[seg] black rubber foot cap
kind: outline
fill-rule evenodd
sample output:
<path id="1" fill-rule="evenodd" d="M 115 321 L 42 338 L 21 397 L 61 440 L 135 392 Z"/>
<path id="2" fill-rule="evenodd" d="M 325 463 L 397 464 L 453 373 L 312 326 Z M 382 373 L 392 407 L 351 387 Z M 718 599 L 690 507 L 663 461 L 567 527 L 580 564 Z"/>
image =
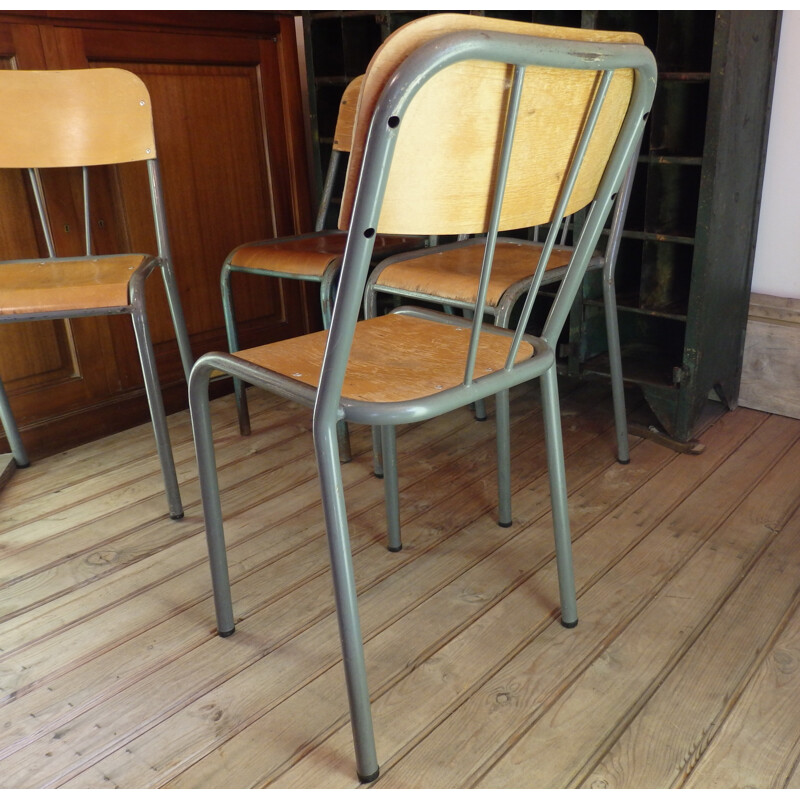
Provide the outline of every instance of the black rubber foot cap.
<path id="1" fill-rule="evenodd" d="M 512 526 L 513 525 L 513 521 L 505 523 L 503 522 L 498 522 L 498 525 L 503 528 L 508 528 Z"/>
<path id="2" fill-rule="evenodd" d="M 27 468 L 31 465 L 30 461 L 24 463 L 20 463 L 15 461 L 16 467 L 19 469 L 23 469 Z"/>
<path id="3" fill-rule="evenodd" d="M 364 776 L 358 773 L 358 778 L 361 783 L 370 783 L 374 781 L 378 778 L 380 773 L 380 769 L 377 769 L 374 773 L 368 776 Z"/>
<path id="4" fill-rule="evenodd" d="M 578 622 L 577 618 L 574 622 L 566 622 L 562 619 L 561 623 L 563 627 L 569 629 L 577 627 Z"/>
<path id="5" fill-rule="evenodd" d="M 235 627 L 228 631 L 218 631 L 218 635 L 222 638 L 226 638 L 232 635 L 235 631 Z"/>
<path id="6" fill-rule="evenodd" d="M 373 472 L 374 477 L 378 478 L 379 479 L 383 479 L 384 477 L 383 473 L 381 473 Z"/>
<path id="7" fill-rule="evenodd" d="M 179 520 L 184 518 L 184 512 L 181 512 L 177 514 L 170 514 L 170 518 L 173 520 Z"/>
<path id="8" fill-rule="evenodd" d="M 396 547 L 386 546 L 390 553 L 391 552 L 400 552 L 403 548 L 402 543 L 400 546 Z"/>
<path id="9" fill-rule="evenodd" d="M 630 464 L 630 459 L 625 460 L 617 459 L 619 464 L 625 465 Z"/>

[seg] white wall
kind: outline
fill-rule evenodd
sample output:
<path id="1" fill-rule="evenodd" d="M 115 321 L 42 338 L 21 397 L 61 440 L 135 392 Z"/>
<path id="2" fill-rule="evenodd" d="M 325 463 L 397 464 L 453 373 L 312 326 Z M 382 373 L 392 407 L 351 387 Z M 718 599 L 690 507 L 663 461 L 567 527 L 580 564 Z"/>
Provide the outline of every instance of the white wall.
<path id="1" fill-rule="evenodd" d="M 796 245 L 800 233 L 800 10 L 783 12 L 760 216 L 751 291 L 788 298 L 800 298 L 800 248 Z"/>

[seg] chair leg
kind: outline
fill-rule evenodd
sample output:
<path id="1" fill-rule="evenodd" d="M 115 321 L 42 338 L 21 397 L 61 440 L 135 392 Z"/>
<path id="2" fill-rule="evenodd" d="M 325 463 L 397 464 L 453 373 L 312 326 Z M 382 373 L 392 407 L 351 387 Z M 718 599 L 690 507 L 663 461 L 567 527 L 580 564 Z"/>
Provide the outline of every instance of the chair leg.
<path id="1" fill-rule="evenodd" d="M 556 367 L 554 363 L 540 378 L 551 498 L 561 609 L 562 624 L 566 627 L 574 627 L 577 623 L 577 609 L 567 499 L 566 482 Z"/>
<path id="2" fill-rule="evenodd" d="M 229 265 L 225 264 L 221 270 L 220 283 L 224 318 L 229 352 L 236 352 L 239 348 L 238 335 L 236 325 L 231 286 L 231 275 L 232 271 Z M 251 429 L 245 385 L 241 378 L 233 377 L 234 390 L 240 434 L 244 436 L 250 435 Z"/>
<path id="3" fill-rule="evenodd" d="M 0 381 L 0 419 L 13 456 L 16 463 L 17 467 L 22 468 L 29 466 L 30 462 L 26 451 L 22 442 L 16 422 L 2 381 Z"/>
<path id="4" fill-rule="evenodd" d="M 166 491 L 170 515 L 172 519 L 181 519 L 184 515 L 170 442 L 169 433 L 148 325 L 145 311 L 142 307 L 131 314 L 144 381 L 145 389 Z"/>
<path id="5" fill-rule="evenodd" d="M 621 356 L 621 351 L 614 280 L 604 275 L 603 288 L 607 338 L 614 414 L 618 456 L 618 461 L 623 464 L 630 464 L 630 458 Z"/>
<path id="6" fill-rule="evenodd" d="M 192 352 L 181 301 L 170 261 L 162 260 L 161 271 L 177 341 L 180 356 L 187 384 L 193 363 Z"/>
<path id="7" fill-rule="evenodd" d="M 373 471 L 375 476 L 382 479 L 384 476 L 381 436 L 381 426 L 373 426 L 372 429 L 373 453 Z"/>
<path id="8" fill-rule="evenodd" d="M 338 267 L 325 271 L 320 284 L 320 298 L 322 319 L 324 329 L 329 330 L 338 274 Z M 337 423 L 337 433 L 341 463 L 346 463 L 352 461 L 352 454 L 348 427 L 346 421 L 342 420 Z"/>
<path id="9" fill-rule="evenodd" d="M 483 399 L 479 399 L 473 404 L 474 414 L 476 421 L 486 421 L 487 415 L 485 402 Z M 472 309 L 463 309 L 463 315 L 465 319 L 473 320 L 474 314 Z M 443 306 L 445 312 L 455 316 L 455 311 L 453 307 L 447 305 Z"/>
<path id="10" fill-rule="evenodd" d="M 189 384 L 189 399 L 193 434 L 197 458 L 200 485 L 214 597 L 218 634 L 222 637 L 230 636 L 235 630 L 228 569 L 224 538 L 222 515 L 211 425 L 208 387 L 211 368 L 202 363 L 202 358 L 192 371 Z"/>
<path id="11" fill-rule="evenodd" d="M 386 515 L 387 520 L 388 548 L 390 552 L 399 552 L 402 548 L 402 543 L 400 529 L 399 499 L 399 486 L 396 447 L 396 438 L 395 427 L 387 425 L 380 427 Z"/>
<path id="12" fill-rule="evenodd" d="M 370 782 L 378 778 L 379 770 L 375 748 L 372 719 L 354 577 L 338 450 L 334 424 L 323 426 L 315 420 L 314 437 L 328 539 L 337 612 L 356 757 L 358 778 L 363 782 Z"/>
<path id="13" fill-rule="evenodd" d="M 504 390 L 496 395 L 496 429 L 498 464 L 498 524 L 502 527 L 510 527 L 512 523 L 511 504 L 511 463 L 510 440 L 510 409 L 509 390 Z"/>

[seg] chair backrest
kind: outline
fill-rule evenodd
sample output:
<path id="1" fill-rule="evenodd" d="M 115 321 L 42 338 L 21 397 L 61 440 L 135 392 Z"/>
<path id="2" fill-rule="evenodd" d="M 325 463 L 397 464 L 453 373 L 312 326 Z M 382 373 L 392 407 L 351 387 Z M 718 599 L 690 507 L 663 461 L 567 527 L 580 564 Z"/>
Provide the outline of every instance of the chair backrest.
<path id="1" fill-rule="evenodd" d="M 344 154 L 349 154 L 352 146 L 358 100 L 364 76 L 361 75 L 351 81 L 346 88 L 340 100 L 339 109 L 330 159 L 324 180 L 322 194 L 315 224 L 315 231 L 322 231 L 325 227 L 326 219 Z"/>
<path id="2" fill-rule="evenodd" d="M 448 14 L 421 18 L 398 30 L 378 51 L 369 65 L 362 88 L 340 224 L 350 230 L 326 357 L 332 375 L 337 376 L 339 363 L 347 358 L 375 233 L 488 233 L 475 320 L 480 321 L 498 231 L 547 224 L 550 228 L 504 369 L 511 370 L 562 218 L 584 207 L 589 207 L 568 269 L 546 323 L 543 338 L 553 343 L 563 326 L 649 113 L 656 82 L 655 60 L 636 34 L 558 28 Z M 475 324 L 465 370 L 465 384 L 469 384 L 481 327 Z M 330 387 L 321 382 L 327 399 L 336 392 L 334 376 Z"/>
<path id="3" fill-rule="evenodd" d="M 444 70 L 420 93 L 404 118 L 379 226 L 380 233 L 458 234 L 486 232 L 488 224 L 487 208 L 492 194 L 496 150 L 491 144 L 501 127 L 508 95 L 501 90 L 509 81 L 510 71 L 505 64 L 475 66 L 468 62 Z M 550 222 L 555 199 L 581 130 L 580 123 L 596 88 L 597 72 L 539 69 L 526 76 L 522 107 L 528 110 L 518 123 L 500 229 L 511 230 Z M 642 44 L 639 34 L 564 28 L 457 14 L 425 16 L 399 29 L 382 44 L 370 63 L 359 101 L 358 119 L 339 224 L 344 231 L 348 227 L 371 116 L 388 79 L 410 54 L 429 41 L 455 31 L 477 30 L 589 42 Z M 585 206 L 592 197 L 630 96 L 631 72 L 625 69 L 614 76 L 586 162 L 565 213 L 569 214 Z"/>
<path id="4" fill-rule="evenodd" d="M 363 83 L 364 75 L 360 75 L 351 81 L 346 88 L 340 101 L 339 108 L 334 136 L 333 149 L 337 151 L 349 153 L 351 150 L 359 95 Z"/>
<path id="5" fill-rule="evenodd" d="M 3 110 L 2 135 L 0 139 L 0 168 L 27 168 L 70 167 L 131 162 L 153 158 L 156 152 L 149 93 L 143 83 L 135 74 L 120 69 L 102 68 L 61 71 L 32 71 L 0 70 L 0 106 Z"/>
<path id="6" fill-rule="evenodd" d="M 128 71 L 115 68 L 90 69 L 34 71 L 0 70 L 0 106 L 3 116 L 0 138 L 0 168 L 23 168 L 28 169 L 50 257 L 56 257 L 47 213 L 38 173 L 39 168 L 83 168 L 83 185 L 86 253 L 92 253 L 90 223 L 88 167 L 147 161 L 159 255 L 168 260 L 169 249 L 157 161 L 151 102 L 146 86 L 139 77 Z"/>

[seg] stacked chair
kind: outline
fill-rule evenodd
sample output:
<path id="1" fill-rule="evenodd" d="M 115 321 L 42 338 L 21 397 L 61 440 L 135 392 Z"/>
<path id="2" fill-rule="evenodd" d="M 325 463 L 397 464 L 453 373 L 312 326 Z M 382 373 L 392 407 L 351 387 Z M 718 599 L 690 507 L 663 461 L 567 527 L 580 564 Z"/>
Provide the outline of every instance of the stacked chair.
<path id="1" fill-rule="evenodd" d="M 234 624 L 208 401 L 208 377 L 217 370 L 313 408 L 313 436 L 320 479 L 359 779 L 372 782 L 378 771 L 336 430 L 339 421 L 352 421 L 381 428 L 390 546 L 400 547 L 394 429 L 397 424 L 425 420 L 491 396 L 496 398 L 500 523 L 510 523 L 509 389 L 538 378 L 542 393 L 562 623 L 571 628 L 577 620 L 554 348 L 636 149 L 655 92 L 656 62 L 636 34 L 557 28 L 453 14 L 427 16 L 406 25 L 386 40 L 370 63 L 362 88 L 339 225 L 348 232 L 330 330 L 229 354 L 211 353 L 200 357 L 191 374 L 190 393 L 219 635 L 232 635 Z M 481 272 L 472 321 L 422 307 L 401 307 L 384 316 L 358 320 L 377 233 L 397 235 L 482 235 Z M 499 232 L 538 225 L 551 229 L 537 254 L 518 323 L 512 330 L 483 322 Z M 587 210 L 540 337 L 525 332 L 535 295 L 554 251 L 558 222 L 582 208 Z"/>
<path id="2" fill-rule="evenodd" d="M 3 125 L 0 137 L 0 168 L 28 170 L 49 257 L 0 262 L 0 323 L 118 314 L 131 315 L 171 517 L 181 519 L 183 512 L 145 307 L 145 280 L 153 271 L 161 271 L 187 381 L 192 364 L 192 356 L 172 264 L 153 126 L 151 101 L 145 85 L 137 76 L 122 69 L 104 68 L 60 71 L 30 71 L 0 70 L 0 103 L 3 109 Z M 89 167 L 145 161 L 147 167 L 157 244 L 157 255 L 134 253 L 98 255 L 92 254 Z M 39 169 L 82 167 L 86 255 L 61 259 L 56 255 L 40 178 Z M 0 417 L 17 465 L 27 465 L 28 459 L 4 389 L 0 383 Z"/>

